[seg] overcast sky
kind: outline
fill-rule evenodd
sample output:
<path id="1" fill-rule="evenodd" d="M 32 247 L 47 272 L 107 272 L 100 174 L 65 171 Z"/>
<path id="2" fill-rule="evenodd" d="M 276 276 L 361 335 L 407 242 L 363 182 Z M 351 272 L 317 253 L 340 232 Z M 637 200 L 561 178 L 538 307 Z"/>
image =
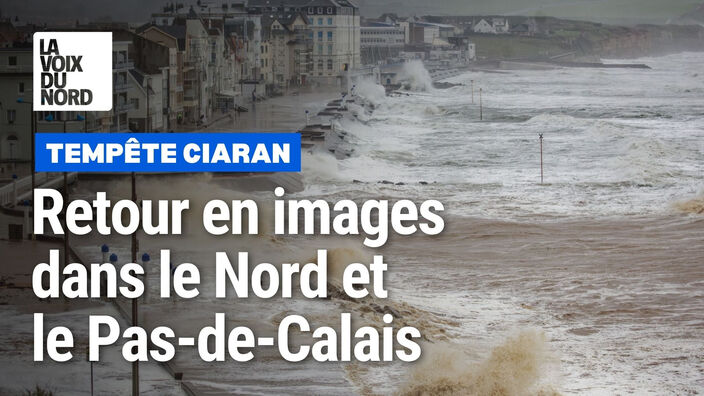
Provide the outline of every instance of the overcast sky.
<path id="1" fill-rule="evenodd" d="M 401 15 L 425 15 L 429 14 L 450 15 L 470 15 L 493 14 L 518 15 L 543 15 L 611 22 L 641 22 L 666 23 L 670 18 L 678 16 L 696 7 L 703 0 L 439 0 L 435 1 L 419 0 L 356 0 L 364 16 L 376 16 L 384 12 L 395 12 Z M 108 17 L 113 20 L 137 22 L 148 20 L 150 14 L 160 9 L 167 1 L 161 0 L 0 0 L 0 10 L 4 16 L 18 16 L 22 19 L 48 22 L 85 20 Z M 188 5 L 189 0 L 178 0 Z M 241 0 L 226 0 L 229 2 Z"/>

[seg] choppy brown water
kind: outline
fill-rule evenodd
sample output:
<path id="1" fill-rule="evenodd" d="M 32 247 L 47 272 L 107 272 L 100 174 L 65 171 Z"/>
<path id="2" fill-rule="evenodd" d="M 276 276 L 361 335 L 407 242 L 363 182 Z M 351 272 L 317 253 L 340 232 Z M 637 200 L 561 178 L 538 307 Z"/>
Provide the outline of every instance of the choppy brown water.
<path id="1" fill-rule="evenodd" d="M 413 292 L 422 306 L 452 317 L 461 323 L 453 348 L 430 346 L 424 362 L 418 366 L 402 389 L 409 394 L 538 394 L 562 388 L 571 393 L 607 394 L 613 392 L 696 393 L 701 389 L 704 378 L 704 218 L 687 216 L 592 221 L 588 219 L 531 224 L 457 218 L 450 220 L 446 233 L 440 238 L 398 242 L 388 248 L 395 261 L 394 275 L 418 286 Z M 559 355 L 560 367 L 545 365 L 547 348 Z M 526 335 L 525 328 L 539 329 L 541 337 Z M 516 331 L 521 330 L 503 342 L 499 337 Z M 506 351 L 513 351 L 513 355 L 506 357 Z M 547 336 L 548 342 L 537 341 Z"/>
<path id="2" fill-rule="evenodd" d="M 143 241 L 143 249 L 172 248 L 176 258 L 199 263 L 204 279 L 203 298 L 197 301 L 158 302 L 144 306 L 147 323 L 158 323 L 164 311 L 182 334 L 194 334 L 198 327 L 212 322 L 212 312 L 227 312 L 234 324 L 251 326 L 264 334 L 274 332 L 281 315 L 304 312 L 313 325 L 336 325 L 340 312 L 351 312 L 359 324 L 380 326 L 383 313 L 394 310 L 397 324 L 415 326 L 423 333 L 423 358 L 415 364 L 322 364 L 308 361 L 303 364 L 284 363 L 274 350 L 258 351 L 257 364 L 225 364 L 214 366 L 200 363 L 194 354 L 181 354 L 177 363 L 196 380 L 225 392 L 256 393 L 279 389 L 298 394 L 419 394 L 480 395 L 569 394 L 656 393 L 693 393 L 701 390 L 704 368 L 704 217 L 690 214 L 673 214 L 666 216 L 563 220 L 551 219 L 517 222 L 448 216 L 446 231 L 438 237 L 397 237 L 379 251 L 364 251 L 353 241 L 324 238 L 273 238 L 265 227 L 263 236 L 252 238 L 212 238 L 195 231 L 181 238 Z M 344 264 L 367 261 L 371 253 L 383 253 L 390 270 L 385 281 L 391 292 L 388 300 L 338 298 L 320 301 L 290 300 L 211 300 L 213 251 L 247 249 L 256 257 L 276 263 L 292 258 L 304 261 L 312 258 L 316 248 L 328 248 L 331 283 L 338 281 Z M 194 206 L 220 191 L 205 180 L 189 180 L 193 185 Z M 156 190 L 169 194 L 169 188 L 182 189 L 180 184 L 171 182 Z M 99 241 L 86 240 L 91 253 L 98 254 Z"/>
<path id="3" fill-rule="evenodd" d="M 233 323 L 248 325 L 266 334 L 274 332 L 279 319 L 289 313 L 305 313 L 314 325 L 336 325 L 340 312 L 352 312 L 357 323 L 377 325 L 383 312 L 393 310 L 400 314 L 394 323 L 416 326 L 424 334 L 423 357 L 417 364 L 386 363 L 332 364 L 283 362 L 273 349 L 260 351 L 254 364 L 202 364 L 194 354 L 179 356 L 179 363 L 192 379 L 216 394 L 427 394 L 476 395 L 577 394 L 691 394 L 704 393 L 704 219 L 701 202 L 703 85 L 700 54 L 684 54 L 646 61 L 655 68 L 650 71 L 579 69 L 489 75 L 469 74 L 455 79 L 466 86 L 398 98 L 386 98 L 366 122 L 343 123 L 356 154 L 341 162 L 328 155 L 307 155 L 303 164 L 306 189 L 299 197 L 319 199 L 440 199 L 448 209 L 448 227 L 440 237 L 397 238 L 382 251 L 389 266 L 390 299 L 353 301 L 342 298 L 323 300 L 218 301 L 206 298 L 144 307 L 155 317 L 168 315 L 186 335 L 212 320 L 212 312 L 227 312 Z M 143 241 L 143 249 L 173 248 L 175 257 L 200 264 L 204 278 L 212 284 L 212 251 L 247 249 L 254 258 L 277 263 L 288 259 L 307 260 L 319 248 L 330 249 L 331 276 L 341 272 L 340 265 L 366 257 L 359 240 L 326 238 L 214 237 L 192 232 L 182 238 Z M 210 127 L 214 131 L 230 131 L 243 124 L 250 130 L 286 130 L 305 121 L 300 103 L 330 99 L 303 95 L 262 104 L 239 120 L 225 120 Z M 225 199 L 241 196 L 204 180 L 151 184 L 152 199 L 191 195 L 195 204 L 214 198 Z M 469 79 L 476 79 L 484 88 L 484 122 L 476 122 L 476 107 L 469 104 Z M 537 133 L 545 133 L 546 185 L 538 185 Z M 86 242 L 95 254 L 103 239 Z M 120 256 L 128 255 L 128 241 L 122 241 Z M 188 229 L 199 222 L 197 211 Z M 120 195 L 129 197 L 126 185 Z"/>

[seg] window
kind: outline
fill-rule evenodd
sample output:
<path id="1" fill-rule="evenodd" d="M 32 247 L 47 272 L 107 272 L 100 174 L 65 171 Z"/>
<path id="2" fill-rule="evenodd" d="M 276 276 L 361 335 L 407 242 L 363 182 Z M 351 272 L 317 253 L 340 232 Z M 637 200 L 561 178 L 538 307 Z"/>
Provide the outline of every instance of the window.
<path id="1" fill-rule="evenodd" d="M 323 69 L 323 60 L 321 59 L 319 59 L 317 65 L 317 67 L 319 71 Z"/>
<path id="2" fill-rule="evenodd" d="M 333 14 L 333 9 L 332 7 L 328 7 L 327 10 L 327 14 Z"/>
<path id="3" fill-rule="evenodd" d="M 8 65 L 11 66 L 16 66 L 17 64 L 17 57 L 15 56 L 9 56 L 8 59 Z"/>
<path id="4" fill-rule="evenodd" d="M 327 32 L 327 39 L 328 41 L 332 41 L 333 39 L 333 32 L 331 31 L 329 32 Z"/>
<path id="5" fill-rule="evenodd" d="M 40 120 L 62 121 L 64 118 L 65 113 L 68 121 L 76 118 L 71 116 L 72 112 L 50 111 L 42 111 L 37 113 L 37 119 Z"/>
<path id="6" fill-rule="evenodd" d="M 327 24 L 330 25 L 334 24 L 333 23 L 333 18 L 328 18 L 327 20 Z"/>
<path id="7" fill-rule="evenodd" d="M 24 82 L 19 82 L 18 85 L 18 91 L 21 95 L 22 94 L 25 92 L 25 86 Z"/>
<path id="8" fill-rule="evenodd" d="M 314 14 L 314 8 L 312 7 L 308 7 L 308 14 Z"/>
<path id="9" fill-rule="evenodd" d="M 331 44 L 329 44 L 327 48 L 328 54 L 328 55 L 332 55 L 333 53 L 333 45 Z"/>
<path id="10" fill-rule="evenodd" d="M 7 110 L 7 123 L 10 124 L 14 123 L 16 119 L 16 110 L 12 109 L 13 110 Z"/>
<path id="11" fill-rule="evenodd" d="M 322 40 L 323 38 L 323 33 L 322 31 L 318 31 L 318 40 Z"/>
<path id="12" fill-rule="evenodd" d="M 10 151 L 9 155 L 9 159 L 15 159 L 15 156 L 13 150 L 18 141 L 18 140 L 17 136 L 13 135 L 11 135 L 7 137 L 7 139 Z"/>
<path id="13" fill-rule="evenodd" d="M 323 14 L 323 8 L 321 7 L 317 7 L 317 13 L 319 14 Z"/>
<path id="14" fill-rule="evenodd" d="M 324 45 L 320 44 L 318 46 L 318 53 L 321 54 L 323 53 L 323 46 Z"/>
<path id="15" fill-rule="evenodd" d="M 333 68 L 333 62 L 332 60 L 328 60 L 327 63 L 327 68 L 328 70 L 332 70 Z"/>

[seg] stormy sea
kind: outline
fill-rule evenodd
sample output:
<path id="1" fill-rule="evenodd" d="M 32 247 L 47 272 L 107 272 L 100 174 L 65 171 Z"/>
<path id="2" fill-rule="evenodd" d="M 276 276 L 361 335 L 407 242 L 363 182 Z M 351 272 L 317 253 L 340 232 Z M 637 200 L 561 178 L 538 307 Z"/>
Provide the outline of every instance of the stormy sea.
<path id="1" fill-rule="evenodd" d="M 343 199 L 440 200 L 445 206 L 446 230 L 439 236 L 394 237 L 383 249 L 363 249 L 360 237 L 277 237 L 263 225 L 260 236 L 205 236 L 196 210 L 184 236 L 144 239 L 141 250 L 173 249 L 172 259 L 197 263 L 202 267 L 201 298 L 184 301 L 152 301 L 144 306 L 144 321 L 166 320 L 179 333 L 193 333 L 213 320 L 213 312 L 226 312 L 229 326 L 248 325 L 260 335 L 275 334 L 278 322 L 287 314 L 304 313 L 313 326 L 339 324 L 340 312 L 351 312 L 357 325 L 382 326 L 382 313 L 393 312 L 395 325 L 415 325 L 423 334 L 421 359 L 417 362 L 344 363 L 284 362 L 274 348 L 258 350 L 253 363 L 203 363 L 194 351 L 178 352 L 176 362 L 191 382 L 212 393 L 377 394 L 540 395 L 567 394 L 697 394 L 704 381 L 704 119 L 704 54 L 689 53 L 628 61 L 648 64 L 652 69 L 588 68 L 470 72 L 445 80 L 455 86 L 436 90 L 422 67 L 409 71 L 413 82 L 396 94 L 385 95 L 381 86 L 360 82 L 357 93 L 376 105 L 372 113 L 360 109 L 356 118 L 338 122 L 354 152 L 342 160 L 326 152 L 304 153 L 304 190 L 289 197 L 335 201 Z M 329 249 L 331 273 L 340 273 L 338 266 L 383 254 L 390 268 L 386 277 L 389 299 L 255 299 L 220 300 L 212 299 L 213 251 L 248 249 L 256 260 L 276 263 L 314 258 L 317 248 Z M 204 176 L 162 182 L 151 178 L 144 198 L 190 198 L 195 208 L 210 199 L 243 199 L 253 194 L 233 191 Z M 274 101 L 285 109 L 308 100 L 303 94 Z M 100 241 L 87 238 L 83 241 L 85 255 L 97 257 Z M 129 184 L 111 187 L 113 197 L 129 196 Z M 112 242 L 128 255 L 129 239 Z M 270 191 L 254 194 L 261 201 L 274 199 Z M 271 224 L 269 212 L 261 211 L 261 224 Z M 540 134 L 542 134 L 543 183 L 541 179 Z M 84 183 L 83 194 L 99 187 Z"/>

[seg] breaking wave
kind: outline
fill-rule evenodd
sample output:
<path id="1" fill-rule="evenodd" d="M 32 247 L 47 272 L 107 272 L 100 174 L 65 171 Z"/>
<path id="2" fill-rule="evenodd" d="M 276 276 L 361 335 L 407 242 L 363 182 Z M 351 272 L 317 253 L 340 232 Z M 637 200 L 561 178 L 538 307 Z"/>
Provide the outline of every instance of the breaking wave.
<path id="1" fill-rule="evenodd" d="M 579 124 L 583 124 L 584 122 L 575 117 L 569 115 L 563 114 L 553 114 L 543 113 L 534 116 L 524 122 L 530 124 L 544 124 L 551 125 L 553 124 L 565 126 L 573 126 Z"/>
<path id="2" fill-rule="evenodd" d="M 411 373 L 409 378 L 399 391 L 398 395 L 497 395 L 555 395 L 559 394 L 553 387 L 545 382 L 557 360 L 550 351 L 545 336 L 542 332 L 530 330 L 522 332 L 508 339 L 502 344 L 494 348 L 484 361 L 474 361 L 456 345 L 445 343 L 424 347 L 425 355 Z"/>
<path id="3" fill-rule="evenodd" d="M 303 152 L 302 159 L 302 174 L 307 181 L 334 180 L 339 179 L 339 164 L 334 156 L 326 152 L 321 151 L 317 151 L 312 153 L 308 152 Z"/>
<path id="4" fill-rule="evenodd" d="M 384 87 L 380 85 L 369 79 L 362 79 L 356 83 L 355 93 L 375 105 L 378 105 L 386 100 L 386 93 Z"/>
<path id="5" fill-rule="evenodd" d="M 429 91 L 433 89 L 432 79 L 429 73 L 425 68 L 422 62 L 418 60 L 408 62 L 404 63 L 401 73 L 400 78 L 405 89 L 413 91 Z"/>
<path id="6" fill-rule="evenodd" d="M 686 213 L 693 214 L 704 215 L 704 194 L 697 197 L 688 200 L 678 201 L 673 204 L 675 208 L 681 212 Z"/>

